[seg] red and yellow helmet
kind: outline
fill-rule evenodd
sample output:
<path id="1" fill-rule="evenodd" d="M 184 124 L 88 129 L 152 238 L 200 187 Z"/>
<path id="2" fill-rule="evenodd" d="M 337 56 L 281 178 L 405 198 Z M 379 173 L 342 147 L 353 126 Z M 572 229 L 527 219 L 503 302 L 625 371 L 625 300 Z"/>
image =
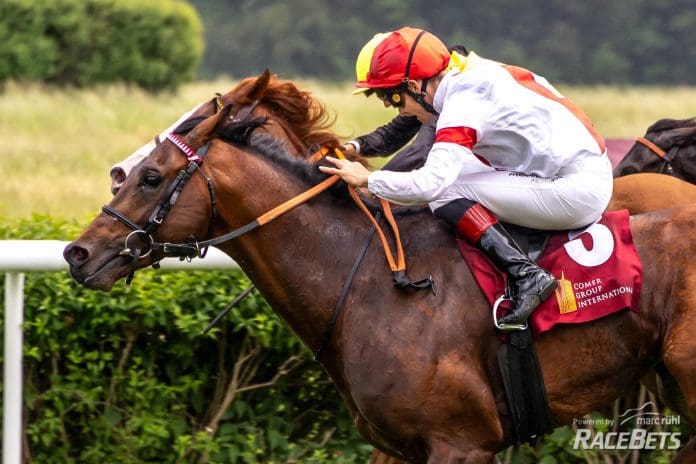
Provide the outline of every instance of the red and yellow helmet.
<path id="1" fill-rule="evenodd" d="M 437 74 L 448 66 L 450 58 L 450 54 L 446 46 L 434 35 L 421 29 L 409 27 L 405 27 L 392 32 L 377 34 L 361 49 L 356 62 L 357 93 L 368 89 L 397 87 L 408 79 L 427 79 Z"/>

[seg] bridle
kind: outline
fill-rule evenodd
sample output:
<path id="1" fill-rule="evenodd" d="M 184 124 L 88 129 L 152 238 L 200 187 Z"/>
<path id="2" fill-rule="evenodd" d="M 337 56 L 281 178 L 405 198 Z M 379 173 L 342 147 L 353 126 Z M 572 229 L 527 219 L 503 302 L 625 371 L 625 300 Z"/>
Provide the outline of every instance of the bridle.
<path id="1" fill-rule="evenodd" d="M 337 176 L 332 176 L 295 197 L 268 211 L 249 223 L 224 235 L 199 242 L 193 237 L 186 243 L 156 242 L 152 236 L 176 202 L 181 192 L 196 171 L 205 178 L 210 198 L 210 215 L 207 236 L 211 233 L 213 223 L 216 217 L 216 196 L 213 182 L 200 167 L 209 148 L 210 140 L 195 151 L 182 139 L 172 132 L 165 138 L 175 145 L 187 157 L 188 163 L 187 167 L 181 170 L 149 217 L 146 225 L 142 227 L 122 213 L 107 205 L 101 207 L 104 213 L 114 218 L 132 230 L 125 238 L 124 246 L 119 255 L 131 258 L 131 268 L 126 279 L 127 285 L 131 282 L 140 260 L 155 252 L 158 260 L 167 257 L 175 257 L 188 260 L 205 257 L 208 248 L 234 239 L 270 222 L 280 216 L 326 190 L 341 179 Z M 231 121 L 242 121 L 248 118 L 260 101 L 257 100 L 243 107 L 231 117 Z M 151 266 L 159 267 L 157 260 Z"/>
<path id="2" fill-rule="evenodd" d="M 673 175 L 673 168 L 672 163 L 676 156 L 679 150 L 679 147 L 675 145 L 667 152 L 663 150 L 654 143 L 643 137 L 637 137 L 636 141 L 644 146 L 661 159 L 663 163 L 658 173 L 663 174 Z"/>
<path id="3" fill-rule="evenodd" d="M 213 181 L 199 168 L 210 146 L 210 141 L 194 152 L 177 134 L 170 133 L 166 138 L 179 148 L 187 156 L 188 164 L 186 168 L 181 170 L 174 181 L 169 187 L 162 200 L 158 203 L 144 227 L 140 227 L 137 223 L 108 205 L 101 207 L 104 213 L 116 219 L 132 230 L 125 238 L 124 248 L 118 255 L 131 257 L 131 268 L 126 280 L 127 284 L 131 282 L 140 259 L 147 257 L 153 252 L 161 252 L 163 257 L 170 256 L 165 245 L 154 241 L 152 236 L 157 228 L 162 224 L 169 212 L 176 202 L 181 192 L 195 172 L 199 172 L 206 181 L 210 202 L 210 213 L 208 229 L 209 234 L 216 217 L 216 195 Z M 203 257 L 207 251 L 207 247 L 204 249 L 196 248 L 196 256 Z M 136 238 L 140 239 L 141 247 L 134 243 Z M 152 267 L 158 267 L 156 262 Z"/>
<path id="4" fill-rule="evenodd" d="M 211 179 L 199 168 L 210 146 L 210 141 L 195 151 L 190 147 L 175 133 L 169 133 L 166 138 L 180 149 L 187 158 L 188 164 L 186 168 L 181 170 L 174 181 L 169 187 L 162 200 L 158 203 L 145 226 L 141 227 L 134 221 L 108 205 L 102 206 L 102 212 L 116 219 L 132 230 L 125 238 L 124 248 L 118 255 L 131 257 L 131 269 L 126 279 L 126 285 L 131 282 L 139 261 L 148 256 L 154 251 L 160 253 L 161 257 L 174 256 L 189 260 L 195 257 L 204 257 L 207 252 L 208 246 L 200 247 L 193 237 L 194 249 L 190 248 L 190 244 L 185 245 L 185 252 L 181 251 L 174 245 L 155 242 L 152 237 L 155 231 L 162 223 L 177 200 L 181 192 L 195 172 L 201 173 L 206 182 L 210 200 L 210 214 L 207 236 L 209 236 L 214 222 L 217 216 L 215 187 Z M 241 121 L 247 119 L 260 101 L 255 99 L 252 103 L 243 106 L 231 117 L 232 121 Z M 217 92 L 212 101 L 215 113 L 221 111 L 224 107 L 221 94 Z M 155 140 L 156 146 L 163 142 L 158 136 Z M 152 267 L 159 268 L 159 263 L 155 262 Z M 137 245 L 137 238 L 142 246 Z"/>

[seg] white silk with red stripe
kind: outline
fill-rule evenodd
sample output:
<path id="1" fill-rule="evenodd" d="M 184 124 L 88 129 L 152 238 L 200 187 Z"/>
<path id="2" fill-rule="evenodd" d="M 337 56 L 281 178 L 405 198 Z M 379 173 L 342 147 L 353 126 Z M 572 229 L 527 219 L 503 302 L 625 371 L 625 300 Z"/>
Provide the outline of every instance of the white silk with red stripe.
<path id="1" fill-rule="evenodd" d="M 582 111 L 561 95 L 544 79 L 525 70 L 472 56 L 478 62 L 464 71 L 452 70 L 441 80 L 432 105 L 440 112 L 435 141 L 423 168 L 407 173 L 379 171 L 370 174 L 368 184 L 370 191 L 376 195 L 402 204 L 429 203 L 433 210 L 457 198 L 468 198 L 488 208 L 501 220 L 529 227 L 560 230 L 581 227 L 597 220 L 611 197 L 613 182 L 610 162 L 605 152 L 604 142 Z"/>

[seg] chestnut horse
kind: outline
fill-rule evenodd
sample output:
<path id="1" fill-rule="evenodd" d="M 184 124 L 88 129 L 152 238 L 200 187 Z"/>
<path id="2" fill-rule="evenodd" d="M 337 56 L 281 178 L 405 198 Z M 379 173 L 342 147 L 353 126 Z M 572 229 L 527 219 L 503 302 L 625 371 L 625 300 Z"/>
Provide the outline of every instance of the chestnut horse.
<path id="1" fill-rule="evenodd" d="M 500 341 L 491 324 L 488 305 L 452 242 L 451 230 L 421 210 L 401 217 L 402 238 L 413 276 L 431 275 L 441 285 L 437 294 L 404 292 L 393 287 L 379 247 L 372 243 L 356 277 L 322 362 L 344 399 L 362 435 L 379 448 L 410 462 L 492 462 L 494 454 L 511 443 L 511 425 L 494 356 Z M 640 313 L 625 312 L 581 326 L 562 326 L 540 337 L 537 348 L 554 420 L 559 426 L 612 402 L 661 360 L 679 384 L 687 407 L 678 411 L 691 423 L 696 405 L 696 367 L 691 361 L 696 352 L 692 311 L 694 269 L 688 252 L 695 208 L 684 208 L 637 216 L 631 222 L 635 243 L 645 267 L 643 298 Z M 370 225 L 344 195 L 327 193 L 264 226 L 218 246 L 240 264 L 273 308 L 310 349 L 318 349 L 341 286 Z M 210 142 L 207 154 L 152 237 L 159 242 L 186 242 L 191 235 L 199 240 L 220 235 L 250 223 L 284 198 L 291 198 L 318 181 L 317 171 L 304 160 L 292 159 L 280 146 L 252 134 L 259 123 L 229 120 L 230 107 L 199 124 L 182 139 L 194 151 Z M 74 279 L 90 288 L 109 290 L 118 279 L 161 258 L 161 249 L 133 263 L 134 239 L 124 245 L 133 225 L 142 228 L 188 162 L 174 142 L 165 141 L 134 170 L 108 207 L 127 222 L 102 213 L 64 253 Z M 674 462 L 695 462 L 695 442 L 688 442 Z M 215 217 L 206 178 L 214 185 L 218 200 Z"/>
<path id="2" fill-rule="evenodd" d="M 641 172 L 651 172 L 671 175 L 689 182 L 696 184 L 696 118 L 690 118 L 682 120 L 663 119 L 656 122 L 648 128 L 644 137 L 639 138 L 630 150 L 614 168 L 614 177 L 619 177 Z"/>
<path id="3" fill-rule="evenodd" d="M 615 178 L 613 194 L 607 210 L 612 211 L 623 209 L 628 209 L 631 215 L 694 204 L 696 204 L 696 185 L 672 176 L 647 172 L 649 173 L 641 173 Z"/>
<path id="4" fill-rule="evenodd" d="M 260 129 L 289 142 L 292 152 L 302 156 L 308 153 L 308 146 L 303 140 L 328 140 L 322 130 L 329 127 L 321 105 L 312 100 L 307 92 L 300 91 L 291 83 L 270 79 L 268 72 L 259 78 L 248 78 L 243 80 L 231 91 L 199 106 L 190 113 L 192 118 L 212 115 L 227 103 L 235 104 L 243 110 L 251 108 L 253 104 L 263 98 L 263 102 L 255 113 L 269 117 L 268 122 Z M 652 174 L 641 174 L 637 176 L 623 177 L 615 181 L 613 197 L 608 209 L 629 209 L 632 214 L 696 202 L 696 187 L 690 185 L 673 178 Z M 300 130 L 299 135 L 287 130 L 291 128 L 296 131 L 297 120 L 289 121 L 283 118 L 284 113 L 271 106 L 264 108 L 265 105 L 281 101 L 285 110 L 292 108 L 294 112 L 288 114 L 304 114 L 311 113 L 309 120 L 312 131 Z M 137 153 L 118 165 L 120 169 L 127 169 L 122 174 L 121 183 L 125 178 L 127 172 L 144 157 L 142 153 Z M 374 450 L 373 463 L 397 462 Z M 634 150 L 646 146 L 638 144 L 625 159 L 635 158 L 642 150 Z M 154 140 L 164 139 L 164 133 Z M 292 96 L 279 99 L 279 95 Z M 304 124 L 299 128 L 304 129 L 308 124 Z M 646 158 L 651 161 L 654 156 Z"/>

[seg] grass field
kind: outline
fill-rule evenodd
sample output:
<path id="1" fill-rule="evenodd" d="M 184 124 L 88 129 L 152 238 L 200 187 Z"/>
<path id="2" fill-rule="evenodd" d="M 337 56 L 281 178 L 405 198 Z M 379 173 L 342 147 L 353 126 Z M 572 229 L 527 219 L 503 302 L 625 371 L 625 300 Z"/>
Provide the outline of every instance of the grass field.
<path id="1" fill-rule="evenodd" d="M 113 86 L 96 89 L 60 91 L 39 86 L 11 84 L 0 95 L 0 138 L 3 142 L 0 160 L 0 217 L 18 218 L 40 213 L 87 222 L 110 197 L 108 171 L 112 164 L 128 155 L 197 104 L 212 97 L 216 91 L 225 92 L 235 84 L 231 79 L 187 84 L 174 94 L 150 94 L 142 90 L 120 86 Z M 604 137 L 634 137 L 643 134 L 648 125 L 661 117 L 683 118 L 696 116 L 696 88 L 660 88 L 560 87 L 561 91 L 578 103 L 588 114 Z M 351 95 L 351 84 L 330 84 L 308 81 L 298 81 L 301 86 L 312 91 L 336 116 L 335 131 L 347 139 L 366 132 L 390 119 L 395 113 L 393 109 L 386 109 L 376 100 Z"/>

